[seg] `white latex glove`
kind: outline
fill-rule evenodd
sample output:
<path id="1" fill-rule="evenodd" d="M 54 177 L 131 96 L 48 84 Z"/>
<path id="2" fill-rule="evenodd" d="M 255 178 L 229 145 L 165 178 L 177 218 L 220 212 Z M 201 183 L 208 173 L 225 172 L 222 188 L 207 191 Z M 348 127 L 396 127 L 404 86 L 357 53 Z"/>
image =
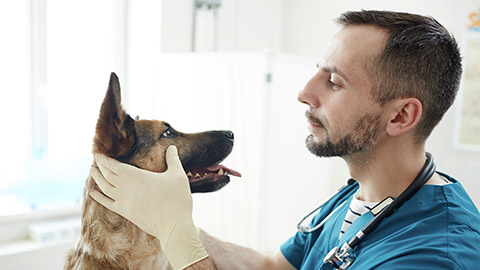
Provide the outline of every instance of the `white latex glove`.
<path id="1" fill-rule="evenodd" d="M 166 153 L 167 171 L 163 173 L 156 173 L 140 169 L 100 154 L 95 155 L 97 168 L 92 167 L 91 175 L 104 194 L 97 191 L 90 192 L 90 196 L 105 207 L 127 219 L 146 232 L 158 238 L 170 263 L 174 269 L 182 269 L 209 256 L 199 238 L 198 232 L 193 223 L 192 214 L 192 199 L 187 176 L 184 171 L 175 146 L 170 146 Z"/>

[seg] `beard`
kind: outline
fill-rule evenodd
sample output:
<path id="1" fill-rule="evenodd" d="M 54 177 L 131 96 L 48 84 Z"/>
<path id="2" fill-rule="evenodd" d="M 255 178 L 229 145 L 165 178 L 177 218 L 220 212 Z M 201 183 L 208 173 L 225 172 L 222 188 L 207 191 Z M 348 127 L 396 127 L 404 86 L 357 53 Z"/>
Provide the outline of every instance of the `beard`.
<path id="1" fill-rule="evenodd" d="M 306 140 L 306 145 L 308 150 L 315 155 L 321 157 L 331 157 L 335 156 L 342 157 L 349 155 L 367 151 L 371 149 L 375 146 L 380 128 L 380 117 L 381 113 L 371 113 L 363 116 L 358 120 L 353 130 L 335 143 L 332 143 L 332 139 L 327 129 L 324 127 L 326 134 L 325 142 L 321 143 L 315 141 L 313 135 L 309 135 Z M 321 124 L 320 120 L 314 117 L 308 110 L 306 113 L 306 117 L 313 122 Z"/>

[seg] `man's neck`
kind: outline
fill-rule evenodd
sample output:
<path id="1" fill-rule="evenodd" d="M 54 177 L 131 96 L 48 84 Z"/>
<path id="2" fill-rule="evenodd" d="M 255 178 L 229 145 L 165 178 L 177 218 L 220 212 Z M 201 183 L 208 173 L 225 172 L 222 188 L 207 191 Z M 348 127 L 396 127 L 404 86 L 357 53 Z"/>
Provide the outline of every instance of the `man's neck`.
<path id="1" fill-rule="evenodd" d="M 362 153 L 349 156 L 344 158 L 349 168 L 351 177 L 359 183 L 360 187 L 358 197 L 360 200 L 373 202 L 382 200 L 388 196 L 396 197 L 402 193 L 412 182 L 426 163 L 424 145 L 412 145 L 410 146 L 403 146 L 394 148 L 388 147 L 378 148 L 369 153 Z"/>

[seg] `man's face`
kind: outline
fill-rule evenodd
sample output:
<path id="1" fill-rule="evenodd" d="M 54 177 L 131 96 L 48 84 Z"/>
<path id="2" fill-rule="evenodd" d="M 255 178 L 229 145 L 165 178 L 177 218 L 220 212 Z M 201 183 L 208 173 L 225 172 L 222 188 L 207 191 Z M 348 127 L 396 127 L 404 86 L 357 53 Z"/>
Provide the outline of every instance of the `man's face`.
<path id="1" fill-rule="evenodd" d="M 367 63 L 380 54 L 383 49 L 387 34 L 379 28 L 371 26 L 348 26 L 337 33 L 332 40 L 323 59 L 318 64 L 319 71 L 312 77 L 303 90 L 299 93 L 298 100 L 309 106 L 306 115 L 311 133 L 306 140 L 307 148 L 317 156 L 344 156 L 370 150 L 375 146 L 378 139 L 382 134 L 382 107 L 372 99 L 371 90 L 373 84 L 366 70 Z"/>

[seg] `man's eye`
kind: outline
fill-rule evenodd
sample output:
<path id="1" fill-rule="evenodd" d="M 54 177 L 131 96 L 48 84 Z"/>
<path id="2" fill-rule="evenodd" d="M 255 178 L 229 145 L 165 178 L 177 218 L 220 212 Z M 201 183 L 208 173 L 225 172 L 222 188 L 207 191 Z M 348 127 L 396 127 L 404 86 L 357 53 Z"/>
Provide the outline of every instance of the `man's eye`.
<path id="1" fill-rule="evenodd" d="M 342 87 L 339 85 L 334 83 L 333 81 L 329 80 L 328 83 L 332 89 L 333 90 L 338 90 Z"/>
<path id="2" fill-rule="evenodd" d="M 168 129 L 162 133 L 162 137 L 169 138 L 173 137 L 175 136 L 174 132 L 173 132 L 169 129 Z"/>

